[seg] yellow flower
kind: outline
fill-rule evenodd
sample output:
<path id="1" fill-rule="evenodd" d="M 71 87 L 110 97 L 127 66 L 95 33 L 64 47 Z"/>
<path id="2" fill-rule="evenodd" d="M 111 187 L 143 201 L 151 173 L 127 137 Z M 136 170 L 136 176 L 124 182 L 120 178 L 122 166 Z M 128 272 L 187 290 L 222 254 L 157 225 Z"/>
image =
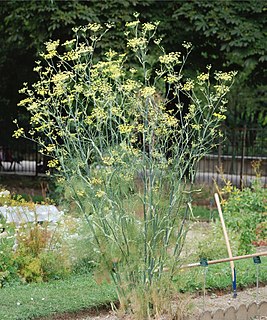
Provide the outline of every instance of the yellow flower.
<path id="1" fill-rule="evenodd" d="M 102 157 L 103 164 L 107 165 L 108 166 L 114 165 L 113 164 L 115 161 L 115 159 L 111 157 L 107 156 L 106 157 Z"/>
<path id="2" fill-rule="evenodd" d="M 219 119 L 220 120 L 225 120 L 226 118 L 226 116 L 218 113 L 213 113 L 213 116 Z"/>
<path id="3" fill-rule="evenodd" d="M 92 53 L 94 49 L 93 48 L 92 46 L 89 46 L 84 43 L 81 43 L 76 52 L 76 53 L 80 55 L 83 54 Z"/>
<path id="4" fill-rule="evenodd" d="M 181 53 L 179 52 L 172 52 L 168 54 L 166 54 L 164 55 L 159 57 L 159 59 L 160 63 L 168 65 L 175 65 L 181 63 L 180 59 Z"/>
<path id="5" fill-rule="evenodd" d="M 122 113 L 122 111 L 120 107 L 116 106 L 112 106 L 110 110 L 112 114 L 116 116 L 120 116 Z"/>
<path id="6" fill-rule="evenodd" d="M 154 31 L 156 29 L 156 25 L 151 23 L 144 23 L 142 26 L 143 31 Z"/>
<path id="7" fill-rule="evenodd" d="M 77 193 L 77 195 L 81 197 L 85 196 L 85 191 L 83 190 L 78 190 Z"/>
<path id="8" fill-rule="evenodd" d="M 48 161 L 47 167 L 48 166 L 50 168 L 56 168 L 54 167 L 58 166 L 59 162 L 57 159 L 55 159 Z"/>
<path id="9" fill-rule="evenodd" d="M 95 177 L 91 179 L 91 183 L 94 185 L 98 185 L 102 183 L 103 182 L 102 179 L 96 178 Z"/>
<path id="10" fill-rule="evenodd" d="M 102 108 L 98 107 L 94 108 L 96 109 L 93 109 L 92 113 L 91 118 L 94 118 L 98 120 L 98 121 L 102 121 L 106 119 L 107 118 L 107 114 L 106 113 Z M 90 117 L 86 118 L 89 120 Z"/>
<path id="11" fill-rule="evenodd" d="M 133 131 L 134 127 L 133 125 L 121 124 L 123 125 L 119 125 L 118 128 L 120 133 L 122 134 L 129 133 Z"/>
<path id="12" fill-rule="evenodd" d="M 156 91 L 155 87 L 144 87 L 141 91 L 141 96 L 144 96 L 142 97 L 146 98 L 150 96 L 153 96 L 154 95 Z"/>
<path id="13" fill-rule="evenodd" d="M 49 41 L 45 43 L 47 52 L 47 54 L 43 54 L 42 56 L 46 59 L 50 59 L 54 57 L 57 53 L 57 48 L 59 45 L 59 40 L 55 40 L 57 41 Z"/>
<path id="14" fill-rule="evenodd" d="M 178 120 L 173 116 L 166 114 L 163 115 L 164 122 L 163 124 L 170 127 L 177 126 L 178 122 Z"/>
<path id="15" fill-rule="evenodd" d="M 33 70 L 33 71 L 38 72 L 43 68 L 40 66 L 36 66 Z"/>
<path id="16" fill-rule="evenodd" d="M 72 72 L 68 71 L 63 71 L 65 72 L 60 72 L 55 74 L 52 78 L 52 82 L 56 83 L 55 84 L 59 82 L 64 82 L 68 80 L 73 76 Z"/>
<path id="17" fill-rule="evenodd" d="M 135 20 L 137 21 L 126 22 L 125 26 L 128 28 L 133 28 L 139 24 L 141 22 L 139 20 Z"/>
<path id="18" fill-rule="evenodd" d="M 18 105 L 19 106 L 24 106 L 28 104 L 33 102 L 33 98 L 29 98 L 31 97 L 24 99 L 19 102 Z"/>
<path id="19" fill-rule="evenodd" d="M 79 59 L 79 56 L 80 58 L 79 52 L 75 51 L 76 50 L 72 50 L 66 53 L 64 53 L 63 60 L 67 61 L 71 61 Z"/>
<path id="20" fill-rule="evenodd" d="M 15 131 L 14 132 L 13 137 L 18 138 L 22 136 L 23 134 L 24 136 L 24 129 L 22 128 L 20 128 Z"/>
<path id="21" fill-rule="evenodd" d="M 200 124 L 191 124 L 191 127 L 196 130 L 199 131 L 201 129 L 202 125 Z"/>
<path id="22" fill-rule="evenodd" d="M 188 50 L 189 49 L 192 47 L 192 43 L 190 42 L 183 42 L 182 46 Z"/>
<path id="23" fill-rule="evenodd" d="M 145 38 L 141 37 L 137 38 L 130 39 L 128 40 L 127 47 L 129 47 L 133 49 L 133 51 L 136 51 L 141 48 L 141 49 L 145 47 L 147 43 L 147 40 Z"/>
<path id="24" fill-rule="evenodd" d="M 98 190 L 95 195 L 96 197 L 101 198 L 105 195 L 105 192 L 102 190 Z"/>
<path id="25" fill-rule="evenodd" d="M 207 73 L 201 73 L 201 74 L 197 76 L 197 79 L 201 82 L 203 82 L 209 80 L 209 74 Z"/>
<path id="26" fill-rule="evenodd" d="M 165 81 L 171 84 L 174 83 L 178 82 L 180 79 L 181 78 L 174 74 L 171 74 L 167 75 L 164 79 Z"/>
<path id="27" fill-rule="evenodd" d="M 49 41 L 45 43 L 47 52 L 50 52 L 56 50 L 59 45 L 59 40 L 55 40 L 57 41 Z"/>
<path id="28" fill-rule="evenodd" d="M 94 32 L 96 32 L 100 30 L 101 28 L 102 30 L 102 26 L 100 24 L 96 23 L 89 23 L 87 26 L 88 29 Z"/>
<path id="29" fill-rule="evenodd" d="M 222 85 L 215 85 L 214 87 L 216 91 L 217 94 L 219 95 L 223 95 L 227 93 L 228 91 L 229 93 L 230 88 L 228 86 Z"/>
<path id="30" fill-rule="evenodd" d="M 130 92 L 134 90 L 139 88 L 140 86 L 140 84 L 136 81 L 135 80 L 127 79 L 125 85 L 124 83 L 121 87 L 121 90 L 125 92 Z"/>
<path id="31" fill-rule="evenodd" d="M 55 144 L 48 144 L 50 145 L 46 146 L 46 151 L 49 152 L 49 153 L 54 151 L 56 147 Z"/>
<path id="32" fill-rule="evenodd" d="M 190 80 L 187 80 L 182 89 L 186 91 L 191 91 L 194 87 L 194 81 L 189 79 Z"/>
<path id="33" fill-rule="evenodd" d="M 64 46 L 72 46 L 76 41 L 76 39 L 71 39 L 73 40 L 68 40 L 63 43 Z"/>
<path id="34" fill-rule="evenodd" d="M 109 51 L 105 53 L 105 56 L 110 60 L 114 58 L 117 54 L 117 52 L 113 50 L 109 49 Z"/>
<path id="35" fill-rule="evenodd" d="M 236 76 L 237 72 L 233 71 L 227 72 L 225 72 L 220 71 L 215 73 L 215 78 L 216 80 L 227 81 L 232 81 L 235 76 Z"/>

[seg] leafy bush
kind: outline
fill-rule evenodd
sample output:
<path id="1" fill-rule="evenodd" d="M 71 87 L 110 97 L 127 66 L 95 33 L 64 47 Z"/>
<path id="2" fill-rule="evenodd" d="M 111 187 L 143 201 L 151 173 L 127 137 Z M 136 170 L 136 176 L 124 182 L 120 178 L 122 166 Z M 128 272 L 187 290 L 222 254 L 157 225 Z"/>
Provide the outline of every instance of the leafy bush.
<path id="1" fill-rule="evenodd" d="M 63 277 L 69 274 L 71 270 L 71 265 L 68 258 L 64 252 L 66 244 L 63 241 L 63 233 L 59 230 L 57 224 L 53 225 L 47 222 L 40 224 L 36 222 L 11 223 L 6 221 L 2 216 L 0 228 L 3 232 L 0 235 L 0 286 L 13 281 L 34 282 L 46 281 L 50 279 L 59 278 Z M 7 191 L 2 191 L 2 195 L 0 198 L 1 205 L 17 207 L 23 206 L 28 207 L 34 210 L 34 204 L 30 202 L 26 202 L 23 198 L 15 198 Z"/>
<path id="2" fill-rule="evenodd" d="M 262 187 L 259 179 L 255 179 L 251 188 L 245 188 L 241 190 L 235 187 L 228 186 L 228 189 L 224 191 L 229 191 L 227 200 L 225 200 L 223 206 L 226 226 L 237 234 L 240 241 L 238 253 L 243 254 L 250 253 L 253 249 L 253 244 L 257 243 L 263 237 L 262 241 L 266 241 L 266 229 L 263 227 L 266 226 L 267 210 L 267 190 Z"/>

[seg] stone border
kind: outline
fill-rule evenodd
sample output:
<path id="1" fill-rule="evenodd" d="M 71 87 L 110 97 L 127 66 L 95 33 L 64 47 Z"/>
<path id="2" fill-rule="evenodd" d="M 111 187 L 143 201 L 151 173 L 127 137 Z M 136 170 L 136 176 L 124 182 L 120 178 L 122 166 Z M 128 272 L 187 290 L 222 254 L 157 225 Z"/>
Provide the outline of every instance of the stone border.
<path id="1" fill-rule="evenodd" d="M 219 309 L 214 312 L 208 311 L 206 311 L 199 316 L 198 320 L 267 320 L 267 302 L 263 301 L 261 303 L 257 304 L 254 302 L 247 306 L 245 304 L 241 304 L 238 309 L 236 309 L 232 306 L 225 310 Z"/>

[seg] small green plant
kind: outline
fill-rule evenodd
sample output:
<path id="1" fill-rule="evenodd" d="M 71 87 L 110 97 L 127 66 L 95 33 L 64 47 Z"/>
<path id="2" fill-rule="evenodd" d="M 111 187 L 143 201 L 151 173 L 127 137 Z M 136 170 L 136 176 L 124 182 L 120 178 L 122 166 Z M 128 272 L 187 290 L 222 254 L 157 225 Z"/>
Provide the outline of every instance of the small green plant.
<path id="1" fill-rule="evenodd" d="M 58 232 L 49 226 L 49 223 L 37 224 L 39 223 L 27 223 L 16 228 L 16 237 L 17 247 L 14 253 L 14 258 L 17 264 L 19 274 L 22 280 L 26 282 L 38 282 L 56 278 L 64 277 L 70 273 L 70 264 L 64 256 L 62 249 L 62 243 L 60 235 Z"/>
<path id="2" fill-rule="evenodd" d="M 17 265 L 15 260 L 14 259 L 12 248 L 14 244 L 14 236 L 10 235 L 10 234 L 4 221 L 1 221 L 0 228 L 0 229 L 4 230 L 4 231 L 0 233 L 0 288 L 6 284 L 7 283 L 19 281 L 19 277 L 17 273 Z"/>

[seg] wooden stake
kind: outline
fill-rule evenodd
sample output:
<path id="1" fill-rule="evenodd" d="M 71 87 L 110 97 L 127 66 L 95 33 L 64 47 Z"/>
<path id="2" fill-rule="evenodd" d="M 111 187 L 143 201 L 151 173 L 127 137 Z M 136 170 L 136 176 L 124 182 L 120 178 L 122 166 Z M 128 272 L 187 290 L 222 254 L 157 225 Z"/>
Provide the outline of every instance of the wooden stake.
<path id="1" fill-rule="evenodd" d="M 230 264 L 232 275 L 232 279 L 233 295 L 234 299 L 237 295 L 236 288 L 236 273 L 234 263 L 232 259 L 233 258 L 231 249 L 229 239 L 225 225 L 224 219 L 223 216 L 219 197 L 217 193 L 215 193 L 214 196 L 218 211 L 222 226 L 224 236 L 227 248 L 229 258 L 232 260 L 230 260 Z"/>
<path id="2" fill-rule="evenodd" d="M 227 262 L 240 260 L 243 259 L 252 258 L 258 256 L 267 256 L 267 251 L 265 252 L 260 252 L 252 254 L 239 256 L 235 256 L 231 258 L 225 258 L 214 260 L 208 261 L 208 265 L 216 264 L 221 263 Z M 201 266 L 201 264 L 199 263 L 193 263 L 191 264 L 183 265 L 179 268 L 182 269 L 196 267 Z"/>

